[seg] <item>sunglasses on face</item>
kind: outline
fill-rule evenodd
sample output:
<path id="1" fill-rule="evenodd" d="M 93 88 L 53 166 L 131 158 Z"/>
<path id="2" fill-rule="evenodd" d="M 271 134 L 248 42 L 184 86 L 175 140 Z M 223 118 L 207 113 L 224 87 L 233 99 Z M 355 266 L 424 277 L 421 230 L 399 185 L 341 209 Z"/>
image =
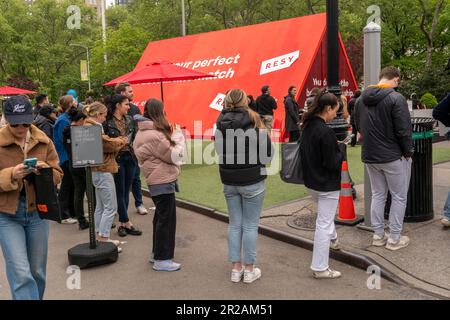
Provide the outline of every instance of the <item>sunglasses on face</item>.
<path id="1" fill-rule="evenodd" d="M 30 124 L 18 124 L 14 125 L 9 125 L 13 128 L 16 128 L 20 126 L 22 126 L 26 128 L 28 128 L 32 125 Z"/>

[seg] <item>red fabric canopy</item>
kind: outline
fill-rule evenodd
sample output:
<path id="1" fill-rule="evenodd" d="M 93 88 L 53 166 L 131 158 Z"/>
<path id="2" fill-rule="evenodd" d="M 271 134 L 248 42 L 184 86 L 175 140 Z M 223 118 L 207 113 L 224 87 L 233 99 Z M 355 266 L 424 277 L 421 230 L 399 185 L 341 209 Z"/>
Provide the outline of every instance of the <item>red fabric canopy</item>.
<path id="1" fill-rule="evenodd" d="M 8 96 L 12 95 L 29 94 L 36 94 L 36 92 L 18 88 L 7 86 L 3 86 L 5 87 L 0 87 L 0 95 Z"/>
<path id="2" fill-rule="evenodd" d="M 215 76 L 176 65 L 175 65 L 168 61 L 156 61 L 143 66 L 145 67 L 138 68 L 107 83 L 104 85 L 113 86 L 122 82 L 127 82 L 131 84 L 139 84 L 160 82 L 167 81 L 175 81 L 190 80 L 213 77 Z"/>

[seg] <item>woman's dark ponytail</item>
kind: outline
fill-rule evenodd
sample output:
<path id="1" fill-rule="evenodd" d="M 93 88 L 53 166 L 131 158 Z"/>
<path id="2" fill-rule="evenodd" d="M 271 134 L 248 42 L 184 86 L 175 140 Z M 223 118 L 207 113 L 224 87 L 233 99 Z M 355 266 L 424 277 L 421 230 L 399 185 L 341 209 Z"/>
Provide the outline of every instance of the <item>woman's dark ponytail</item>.
<path id="1" fill-rule="evenodd" d="M 111 120 L 117 108 L 117 104 L 120 103 L 121 103 L 127 99 L 129 99 L 125 96 L 120 94 L 111 94 L 113 95 L 106 96 L 104 99 L 105 104 L 108 110 L 107 117 L 108 120 Z"/>
<path id="2" fill-rule="evenodd" d="M 304 129 L 312 118 L 321 114 L 325 110 L 327 106 L 331 106 L 333 108 L 338 107 L 338 98 L 334 94 L 327 92 L 329 91 L 325 88 L 321 89 L 315 97 L 312 106 L 308 110 L 302 117 L 302 129 Z"/>

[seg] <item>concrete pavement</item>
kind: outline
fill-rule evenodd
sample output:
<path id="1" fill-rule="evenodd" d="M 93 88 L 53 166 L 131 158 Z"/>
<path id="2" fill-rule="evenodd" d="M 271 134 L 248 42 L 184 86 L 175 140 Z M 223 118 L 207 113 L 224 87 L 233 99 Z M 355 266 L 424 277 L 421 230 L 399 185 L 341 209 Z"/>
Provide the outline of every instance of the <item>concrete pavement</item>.
<path id="1" fill-rule="evenodd" d="M 442 209 L 450 188 L 450 162 L 434 165 L 433 172 L 434 210 L 435 218 L 430 221 L 419 223 L 404 223 L 404 234 L 411 238 L 411 243 L 407 248 L 394 252 L 381 248 L 371 247 L 372 233 L 361 230 L 355 227 L 337 226 L 337 232 L 342 246 L 346 251 L 370 258 L 380 266 L 392 273 L 400 279 L 413 286 L 444 297 L 450 298 L 450 253 L 449 249 L 450 237 L 450 230 L 443 228 L 439 221 L 442 216 Z M 265 210 L 262 214 L 261 225 L 271 227 L 311 241 L 314 237 L 314 230 L 296 229 L 287 225 L 288 219 L 293 216 L 308 215 L 316 211 L 310 197 Z M 355 209 L 357 214 L 364 215 L 364 198 L 363 185 L 356 186 L 359 198 L 355 202 Z M 450 143 L 446 141 L 439 144 L 443 146 Z"/>
<path id="2" fill-rule="evenodd" d="M 230 267 L 227 261 L 227 224 L 183 209 L 179 209 L 176 251 L 176 260 L 183 264 L 182 270 L 174 273 L 154 272 L 147 260 L 150 253 L 152 233 L 152 214 L 140 216 L 130 210 L 130 219 L 145 232 L 141 237 L 128 236 L 119 240 L 128 241 L 122 245 L 123 251 L 115 264 L 93 268 L 81 271 L 81 290 L 67 290 L 66 281 L 70 275 L 65 273 L 68 266 L 67 249 L 79 243 L 88 242 L 88 232 L 78 230 L 76 225 L 59 225 L 52 222 L 48 266 L 48 278 L 45 299 L 66 299 L 70 300 L 91 299 L 221 299 L 229 300 L 238 299 L 434 299 L 416 290 L 394 284 L 383 279 L 381 283 L 381 290 L 369 290 L 366 285 L 369 275 L 362 270 L 331 260 L 331 266 L 343 272 L 343 278 L 335 280 L 314 280 L 309 269 L 312 252 L 260 235 L 258 246 L 258 265 L 262 270 L 262 278 L 253 284 L 230 283 Z M 6 280 L 3 257 L 0 261 L 0 299 L 10 299 L 9 288 Z M 113 230 L 113 238 L 118 239 L 117 232 Z M 151 206 L 151 201 L 145 199 L 147 207 Z"/>

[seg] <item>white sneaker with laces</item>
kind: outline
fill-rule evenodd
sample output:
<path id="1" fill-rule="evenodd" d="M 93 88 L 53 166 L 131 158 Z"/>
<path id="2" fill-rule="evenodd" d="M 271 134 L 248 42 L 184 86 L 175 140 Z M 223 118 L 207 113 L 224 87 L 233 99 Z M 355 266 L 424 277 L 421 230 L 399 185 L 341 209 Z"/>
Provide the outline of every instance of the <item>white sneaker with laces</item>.
<path id="1" fill-rule="evenodd" d="M 450 227 L 450 220 L 446 218 L 442 218 L 441 220 L 441 224 L 445 227 Z"/>
<path id="2" fill-rule="evenodd" d="M 136 208 L 138 214 L 143 215 L 149 214 L 148 213 L 148 212 L 146 208 L 142 205 Z"/>
<path id="3" fill-rule="evenodd" d="M 61 221 L 61 224 L 74 224 L 78 223 L 78 220 L 73 218 L 67 218 L 69 219 L 65 219 Z"/>
<path id="4" fill-rule="evenodd" d="M 380 235 L 374 234 L 373 239 L 372 245 L 377 247 L 381 247 L 385 246 L 388 240 L 388 236 L 385 232 L 382 238 Z"/>
<path id="5" fill-rule="evenodd" d="M 328 268 L 327 270 L 323 271 L 314 271 L 313 273 L 313 277 L 316 279 L 335 279 L 341 277 L 342 274 L 338 271 Z"/>
<path id="6" fill-rule="evenodd" d="M 232 269 L 231 276 L 231 281 L 237 283 L 241 281 L 244 274 L 244 267 L 242 267 L 241 270 Z"/>
<path id="7" fill-rule="evenodd" d="M 389 238 L 386 245 L 386 249 L 393 251 L 395 251 L 403 248 L 408 246 L 410 242 L 410 241 L 409 237 L 405 236 L 401 236 L 399 240 L 395 241 Z"/>
<path id="8" fill-rule="evenodd" d="M 254 267 L 253 270 L 254 271 L 249 271 L 245 270 L 244 273 L 244 277 L 243 282 L 246 283 L 251 283 L 260 278 L 261 278 L 261 270 L 258 268 Z"/>

